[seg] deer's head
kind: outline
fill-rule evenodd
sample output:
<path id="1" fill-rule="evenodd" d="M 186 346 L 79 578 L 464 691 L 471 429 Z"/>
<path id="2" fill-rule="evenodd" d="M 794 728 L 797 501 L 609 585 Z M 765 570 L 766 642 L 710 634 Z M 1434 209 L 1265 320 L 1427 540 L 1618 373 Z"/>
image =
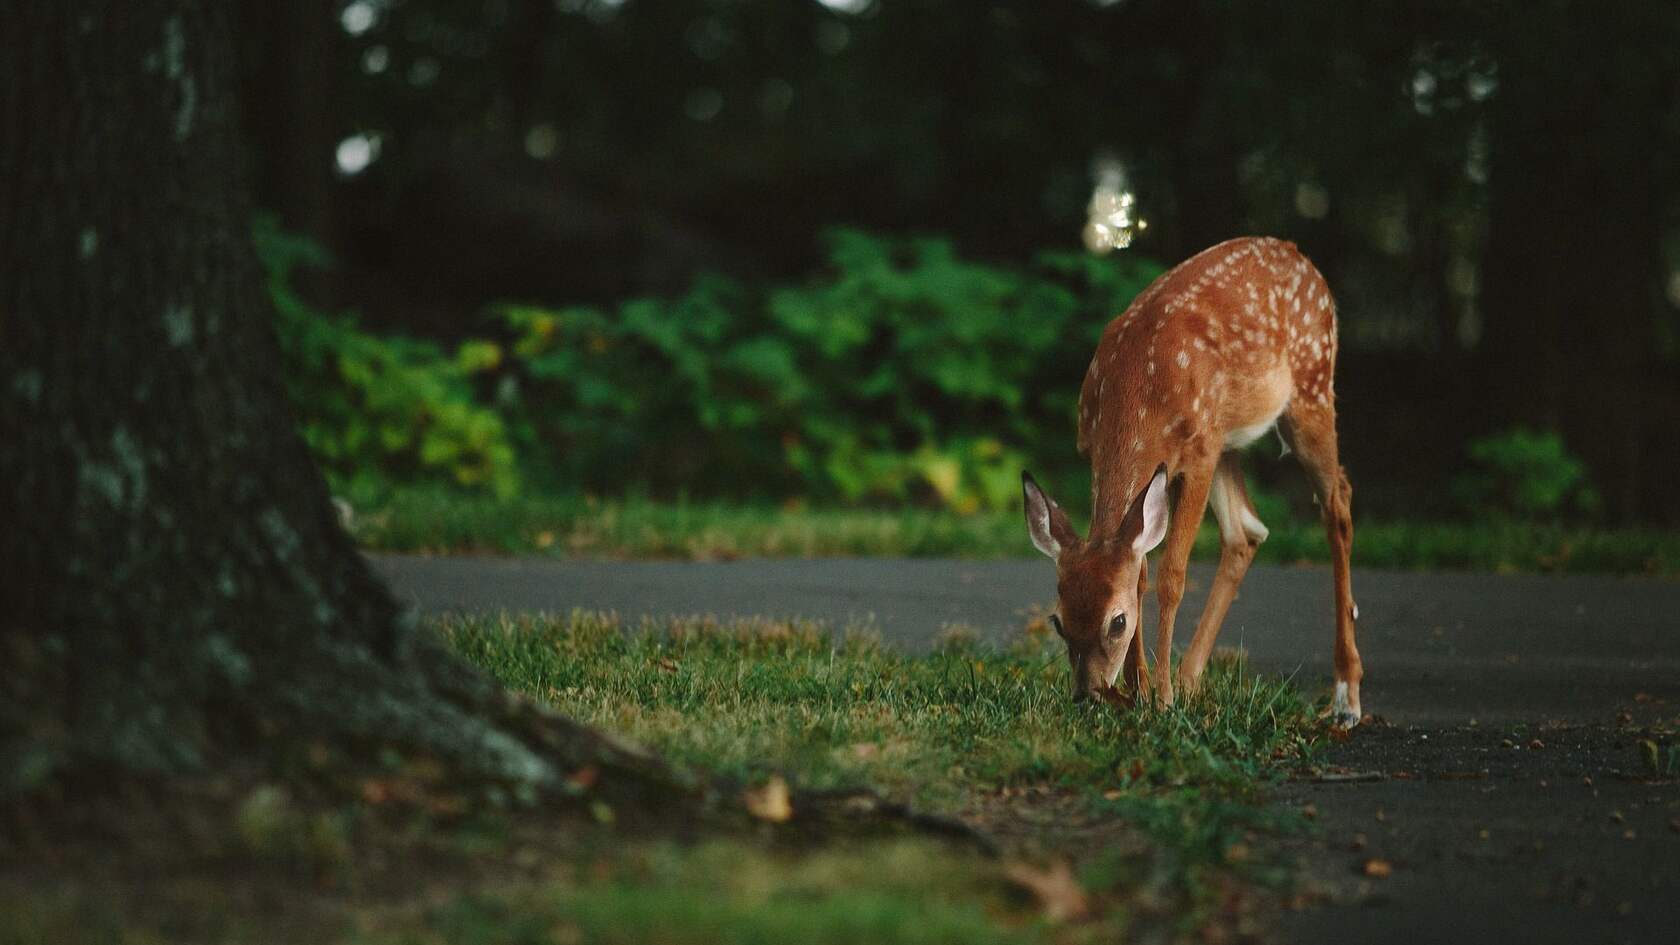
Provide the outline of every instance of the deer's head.
<path id="1" fill-rule="evenodd" d="M 1050 623 L 1067 645 L 1075 701 L 1111 692 L 1123 666 L 1125 655 L 1140 624 L 1138 581 L 1145 555 L 1163 540 L 1167 525 L 1167 473 L 1163 464 L 1130 506 L 1118 534 L 1088 541 L 1080 537 L 1061 508 L 1024 471 L 1023 480 L 1027 526 L 1033 545 L 1056 562 L 1058 603 Z"/>

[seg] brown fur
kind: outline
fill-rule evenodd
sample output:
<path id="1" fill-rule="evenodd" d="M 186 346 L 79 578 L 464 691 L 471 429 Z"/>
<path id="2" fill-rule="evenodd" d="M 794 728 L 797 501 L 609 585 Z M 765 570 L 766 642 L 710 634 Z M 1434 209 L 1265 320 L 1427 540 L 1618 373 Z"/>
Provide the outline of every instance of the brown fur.
<path id="1" fill-rule="evenodd" d="M 1135 693 L 1144 690 L 1147 667 L 1142 654 L 1136 604 L 1145 583 L 1142 556 L 1132 552 L 1128 530 L 1152 471 L 1164 465 L 1177 489 L 1156 582 L 1159 611 L 1154 689 L 1165 702 L 1173 699 L 1170 645 L 1190 547 L 1211 491 L 1220 522 L 1224 553 L 1207 606 L 1180 671 L 1180 686 L 1195 687 L 1226 611 L 1265 532 L 1248 499 L 1235 451 L 1276 421 L 1286 429 L 1321 501 L 1331 546 L 1337 603 L 1336 680 L 1348 684 L 1350 709 L 1357 713 L 1361 667 L 1354 638 L 1348 559 L 1351 546 L 1351 489 L 1337 459 L 1333 384 L 1336 343 L 1335 306 L 1322 276 L 1293 244 L 1269 238 L 1243 238 L 1216 245 L 1162 275 L 1105 329 L 1083 382 L 1077 429 L 1077 447 L 1093 464 L 1093 517 L 1089 543 L 1078 541 L 1070 523 L 1058 563 L 1058 592 L 1077 685 L 1107 681 L 1122 658 Z M 1108 641 L 1103 623 L 1118 606 L 1128 613 L 1127 639 Z"/>

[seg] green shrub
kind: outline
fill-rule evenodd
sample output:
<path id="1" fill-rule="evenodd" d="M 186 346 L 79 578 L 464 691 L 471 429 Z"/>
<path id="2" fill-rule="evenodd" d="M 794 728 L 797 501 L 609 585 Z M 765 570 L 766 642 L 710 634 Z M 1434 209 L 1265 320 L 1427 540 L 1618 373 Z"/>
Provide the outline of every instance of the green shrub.
<path id="1" fill-rule="evenodd" d="M 1559 433 L 1518 427 L 1471 441 L 1467 450 L 1474 469 L 1456 478 L 1453 484 L 1454 496 L 1473 518 L 1548 519 L 1569 513 L 1590 514 L 1598 511 L 1599 499 L 1587 482 L 1585 465 L 1568 451 Z"/>
<path id="2" fill-rule="evenodd" d="M 255 245 L 267 274 L 267 286 L 274 303 L 285 385 L 303 435 L 334 491 L 360 497 L 381 494 L 393 485 L 444 484 L 506 497 L 518 491 L 519 480 L 512 441 L 502 415 L 474 401 L 473 374 L 495 368 L 501 359 L 499 345 L 481 341 L 464 342 L 451 357 L 434 343 L 397 336 L 376 336 L 361 329 L 353 315 L 323 313 L 311 307 L 291 285 L 297 267 L 326 265 L 325 253 L 307 240 L 281 232 L 270 218 L 259 218 L 255 228 Z"/>
<path id="3" fill-rule="evenodd" d="M 1017 500 L 1019 470 L 1030 462 L 1077 483 L 1081 464 L 1072 450 L 1074 404 L 1091 351 L 1103 326 L 1161 271 L 1137 256 L 1103 261 L 1072 253 L 1045 255 L 1024 272 L 960 259 L 946 240 L 885 238 L 838 229 L 829 235 L 827 271 L 804 284 L 756 292 L 720 277 L 704 277 L 681 299 L 629 301 L 611 315 L 596 309 L 501 305 L 494 314 L 513 336 L 509 360 L 497 370 L 505 401 L 522 419 L 518 435 L 565 484 L 620 494 L 628 484 L 656 492 L 739 496 L 796 494 L 843 501 L 910 501 L 968 511 L 1005 507 Z"/>

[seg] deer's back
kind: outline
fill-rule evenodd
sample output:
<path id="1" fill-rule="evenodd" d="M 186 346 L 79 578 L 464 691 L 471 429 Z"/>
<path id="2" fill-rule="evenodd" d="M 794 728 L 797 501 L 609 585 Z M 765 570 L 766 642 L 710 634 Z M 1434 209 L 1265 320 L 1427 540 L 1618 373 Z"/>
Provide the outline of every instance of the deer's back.
<path id="1" fill-rule="evenodd" d="M 1215 446 L 1242 445 L 1241 438 L 1269 425 L 1292 399 L 1330 406 L 1336 344 L 1335 306 L 1322 275 L 1291 242 L 1253 237 L 1222 242 L 1165 272 L 1105 329 L 1085 378 L 1080 400 L 1079 447 L 1095 464 L 1125 461 L 1129 454 L 1177 465 L 1160 447 L 1199 438 Z"/>

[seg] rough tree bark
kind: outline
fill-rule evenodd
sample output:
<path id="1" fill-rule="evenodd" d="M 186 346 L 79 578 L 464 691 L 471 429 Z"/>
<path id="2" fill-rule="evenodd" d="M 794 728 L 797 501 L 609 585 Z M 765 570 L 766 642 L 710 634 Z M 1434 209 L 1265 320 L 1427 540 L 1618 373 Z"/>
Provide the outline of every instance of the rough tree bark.
<path id="1" fill-rule="evenodd" d="M 0 625 L 0 795 L 65 772 L 188 772 L 305 739 L 397 747 L 441 759 L 464 775 L 543 788 L 562 783 L 570 765 L 590 763 L 628 790 L 685 791 L 665 767 L 575 724 L 507 697 L 410 625 L 338 526 L 323 482 L 296 434 L 279 382 L 275 341 L 248 236 L 250 217 L 237 138 L 229 4 L 204 0 L 0 1 L 0 226 Z"/>
<path id="2" fill-rule="evenodd" d="M 0 91 L 0 798 L 46 783 L 85 783 L 89 776 L 167 774 L 283 758 L 299 747 L 388 748 L 441 761 L 459 781 L 500 783 L 526 795 L 606 799 L 664 819 L 702 815 L 716 825 L 742 820 L 735 784 L 668 766 L 656 757 L 500 690 L 408 622 L 338 525 L 326 488 L 297 435 L 281 388 L 275 339 L 249 239 L 249 214 L 236 131 L 228 5 L 210 0 L 0 0 L 0 59 L 11 71 Z M 791 829 L 913 829 L 988 844 L 966 827 L 883 801 L 867 790 L 795 794 Z"/>

